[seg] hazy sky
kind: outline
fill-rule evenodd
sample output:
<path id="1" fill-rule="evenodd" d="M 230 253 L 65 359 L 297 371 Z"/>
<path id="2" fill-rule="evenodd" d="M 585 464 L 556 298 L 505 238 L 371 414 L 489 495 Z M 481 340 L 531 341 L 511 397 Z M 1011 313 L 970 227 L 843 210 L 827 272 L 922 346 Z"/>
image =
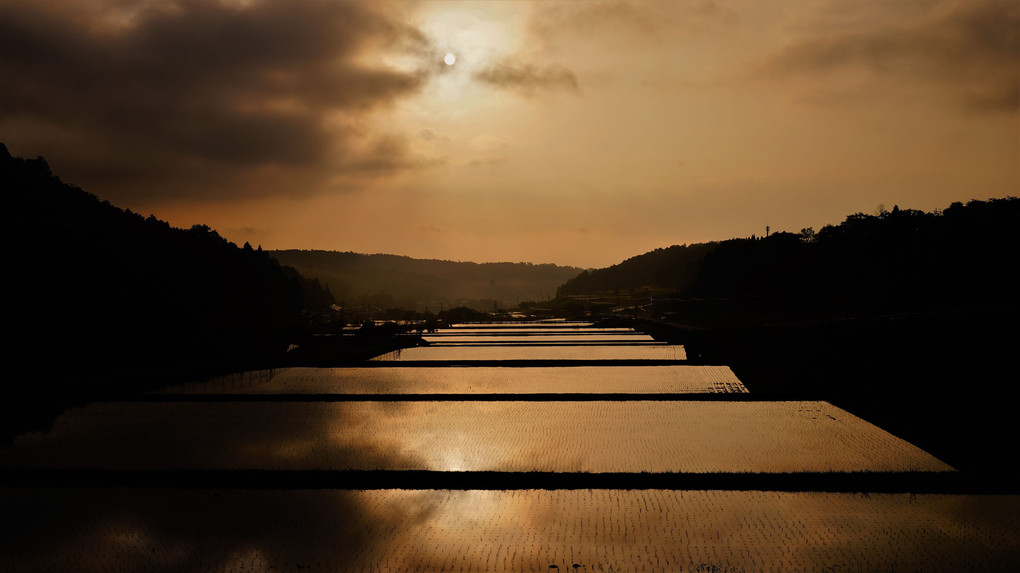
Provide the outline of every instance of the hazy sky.
<path id="1" fill-rule="evenodd" d="M 460 260 L 552 262 L 582 266 L 605 266 L 658 247 L 720 239 L 836 223 L 852 212 L 874 212 L 880 204 L 929 210 L 960 201 L 1020 194 L 1020 1 L 797 1 L 753 0 L 517 1 L 157 0 L 0 0 L 0 138 L 16 156 L 44 155 L 60 177 L 118 205 L 184 227 L 206 223 L 231 240 L 275 248 L 314 248 Z"/>

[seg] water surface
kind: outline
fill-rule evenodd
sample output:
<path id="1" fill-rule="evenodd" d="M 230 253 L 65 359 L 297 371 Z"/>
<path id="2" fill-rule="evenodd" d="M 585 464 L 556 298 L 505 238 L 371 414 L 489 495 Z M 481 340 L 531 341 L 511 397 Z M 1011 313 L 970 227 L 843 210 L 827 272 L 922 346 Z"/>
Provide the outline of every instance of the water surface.
<path id="1" fill-rule="evenodd" d="M 97 403 L 64 414 L 46 436 L 38 433 L 18 437 L 8 450 L 0 452 L 0 467 L 22 468 L 179 469 L 392 470 L 545 472 L 853 472 L 952 471 L 950 467 L 920 449 L 826 402 L 686 402 L 650 401 L 614 402 L 436 402 L 355 402 Z"/>
<path id="2" fill-rule="evenodd" d="M 542 393 L 563 394 L 573 393 L 596 394 L 604 393 L 627 394 L 747 393 L 747 389 L 727 366 L 668 365 L 664 366 L 595 366 L 511 368 L 507 367 L 364 367 L 334 368 L 289 368 L 277 371 L 271 379 L 244 387 L 240 386 L 228 390 L 223 384 L 181 386 L 180 391 L 193 393 L 288 394 L 516 394 Z"/>
<path id="3" fill-rule="evenodd" d="M 508 343 L 515 344 L 566 343 L 582 343 L 589 344 L 611 342 L 617 343 L 654 342 L 652 337 L 644 334 L 622 333 L 598 334 L 592 333 L 588 334 L 480 334 L 461 335 L 445 334 L 422 336 L 425 341 L 431 343 L 458 343 L 497 344 Z"/>
<path id="4" fill-rule="evenodd" d="M 474 346 L 444 346 L 407 348 L 372 359 L 378 361 L 392 360 L 399 361 L 456 361 L 535 360 L 662 360 L 682 361 L 687 359 L 684 347 L 680 345 L 652 344 L 648 345 L 604 345 L 532 346 L 528 345 Z"/>
<path id="5" fill-rule="evenodd" d="M 0 554 L 3 571 L 154 572 L 206 571 L 249 572 L 256 571 L 457 571 L 480 572 L 559 571 L 808 572 L 942 571 L 996 572 L 1015 568 L 1020 534 L 1020 496 L 805 493 L 742 491 L 587 490 L 532 491 L 324 490 L 312 491 L 133 489 L 16 489 L 0 489 L 0 513 L 23 516 L 8 529 Z"/>

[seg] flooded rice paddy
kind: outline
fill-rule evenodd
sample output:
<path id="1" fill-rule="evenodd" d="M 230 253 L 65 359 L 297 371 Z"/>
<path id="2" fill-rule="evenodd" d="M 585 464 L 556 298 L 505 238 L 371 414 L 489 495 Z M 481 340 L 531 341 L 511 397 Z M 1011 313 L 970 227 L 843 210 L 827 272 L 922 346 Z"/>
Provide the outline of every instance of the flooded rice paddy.
<path id="1" fill-rule="evenodd" d="M 175 389 L 182 393 L 293 394 L 494 394 L 646 394 L 747 393 L 747 389 L 727 366 L 677 365 L 651 366 L 598 366 L 509 368 L 505 367 L 406 367 L 288 368 L 274 373 L 273 377 L 253 382 L 219 380 L 203 385 L 190 384 Z"/>
<path id="2" fill-rule="evenodd" d="M 522 472 L 753 472 L 952 471 L 950 467 L 909 443 L 825 402 L 597 401 L 563 402 L 462 401 L 272 403 L 272 402 L 94 404 L 65 415 L 46 436 L 25 436 L 0 459 L 6 467 L 106 468 L 155 470 L 201 468 L 224 469 L 489 471 Z"/>
<path id="3" fill-rule="evenodd" d="M 584 345 L 614 343 L 629 344 L 637 342 L 655 342 L 651 336 L 643 335 L 610 334 L 606 335 L 586 334 L 558 335 L 549 335 L 538 337 L 527 334 L 510 334 L 506 335 L 471 335 L 467 336 L 447 335 L 426 335 L 422 338 L 431 345 L 470 344 L 481 345 L 504 344 L 518 345 L 535 344 L 571 343 L 575 345 Z"/>
<path id="4" fill-rule="evenodd" d="M 48 432 L 23 435 L 0 453 L 3 475 L 56 475 L 60 484 L 43 487 L 17 482 L 0 489 L 0 510 L 13 525 L 0 548 L 3 571 L 662 571 L 747 573 L 777 571 L 1010 571 L 1020 557 L 1020 496 L 909 492 L 910 476 L 951 477 L 958 473 L 928 453 L 831 404 L 814 400 L 764 401 L 753 397 L 727 366 L 687 365 L 683 347 L 649 342 L 638 332 L 564 322 L 462 326 L 428 336 L 431 345 L 402 351 L 392 366 L 382 361 L 356 368 L 291 368 L 251 377 L 184 385 L 131 400 L 97 403 L 67 411 Z M 695 489 L 577 489 L 568 480 L 601 475 L 641 476 L 658 473 L 706 477 L 709 486 Z M 828 491 L 815 475 L 843 475 L 853 479 L 896 474 L 909 485 L 902 493 Z M 472 476 L 526 475 L 565 475 L 565 489 L 493 489 Z M 369 478 L 410 471 L 399 489 L 375 484 L 345 488 L 348 472 L 369 472 Z M 721 486 L 726 476 L 771 475 L 783 491 Z M 80 477 L 96 471 L 107 477 L 127 472 L 142 485 L 95 487 Z M 244 479 L 256 470 L 271 487 L 228 481 Z M 416 472 L 436 472 L 427 486 L 415 486 Z M 206 472 L 225 472 L 215 486 L 202 485 Z M 191 471 L 186 489 L 167 477 Z M 301 481 L 321 469 L 326 481 Z"/>
<path id="5" fill-rule="evenodd" d="M 646 344 L 612 345 L 601 344 L 583 345 L 570 344 L 558 345 L 439 345 L 432 347 L 418 347 L 399 350 L 373 359 L 379 361 L 519 361 L 552 360 L 592 361 L 607 360 L 636 360 L 683 361 L 687 358 L 683 346 L 650 343 Z"/>
<path id="6" fill-rule="evenodd" d="M 535 572 L 556 571 L 622 572 L 645 571 L 686 572 L 920 572 L 1009 571 L 1016 561 L 1016 532 L 1020 527 L 1020 503 L 1017 496 L 975 496 L 752 491 L 590 490 L 455 491 L 441 490 L 308 490 L 286 491 L 255 490 L 37 489 L 0 490 L 0 503 L 31 517 L 13 527 L 1 555 L 5 571 L 176 572 L 187 571 L 300 571 L 359 572 L 394 571 Z"/>

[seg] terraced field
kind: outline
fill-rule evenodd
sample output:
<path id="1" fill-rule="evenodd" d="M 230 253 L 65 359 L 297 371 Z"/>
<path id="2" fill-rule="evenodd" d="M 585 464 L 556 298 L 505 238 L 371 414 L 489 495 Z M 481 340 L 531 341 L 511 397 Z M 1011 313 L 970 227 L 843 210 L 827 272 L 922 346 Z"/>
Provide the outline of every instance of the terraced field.
<path id="1" fill-rule="evenodd" d="M 453 325 L 447 328 L 436 330 L 429 333 L 430 336 L 457 336 L 483 334 L 501 335 L 506 334 L 523 334 L 547 336 L 551 335 L 572 334 L 599 335 L 611 334 L 628 335 L 638 335 L 642 334 L 629 327 L 615 327 L 595 326 L 589 322 L 564 323 L 559 325 L 548 323 L 544 324 L 535 322 L 520 322 L 518 323 L 498 323 L 484 324 L 480 323 Z"/>
<path id="2" fill-rule="evenodd" d="M 485 331 L 510 330 L 512 331 L 533 330 L 541 334 L 566 330 L 587 331 L 607 331 L 611 330 L 622 331 L 633 331 L 633 329 L 624 327 L 596 327 L 591 321 L 579 320 L 575 321 L 557 320 L 547 321 L 519 321 L 484 323 L 459 323 L 451 324 L 446 332 Z"/>
<path id="3" fill-rule="evenodd" d="M 674 366 L 626 366 L 531 367 L 527 368 L 487 367 L 464 368 L 458 367 L 289 368 L 278 372 L 264 383 L 228 384 L 221 381 L 204 386 L 191 386 L 178 389 L 178 392 L 191 392 L 256 394 L 524 394 L 667 394 L 714 393 L 746 393 L 747 389 L 727 366 L 678 365 Z"/>
<path id="4" fill-rule="evenodd" d="M 577 344 L 561 345 L 541 345 L 537 343 L 528 345 L 454 346 L 420 347 L 403 349 L 372 359 L 378 361 L 495 361 L 572 360 L 576 361 L 623 360 L 683 361 L 687 359 L 683 346 L 660 344 L 613 345 L 581 345 Z"/>
<path id="5" fill-rule="evenodd" d="M 863 572 L 890 571 L 929 572 L 1010 571 L 1016 563 L 1020 512 L 1019 496 L 980 496 L 742 491 L 601 490 L 509 491 L 389 490 L 363 491 L 325 490 L 277 491 L 263 490 L 7 489 L 0 492 L 3 507 L 38 517 L 14 528 L 0 552 L 5 571 L 170 571 L 462 571 L 466 572 L 579 571 L 773 572 L 778 571 Z"/>
<path id="6" fill-rule="evenodd" d="M 229 469 L 494 471 L 513 472 L 761 472 L 950 471 L 950 467 L 921 450 L 840 409 L 823 402 L 594 401 L 572 402 L 440 401 L 394 402 L 273 402 L 94 404 L 63 417 L 47 436 L 23 436 L 0 459 L 5 467 L 111 468 L 156 470 L 198 468 Z"/>
<path id="7" fill-rule="evenodd" d="M 472 334 L 468 335 L 448 334 L 424 335 L 423 340 L 433 346 L 442 345 L 494 345 L 543 344 L 547 345 L 569 343 L 576 345 L 588 345 L 614 343 L 614 344 L 644 342 L 651 343 L 655 341 L 650 335 L 623 333 L 589 333 L 567 334 L 550 334 L 539 336 L 532 334 L 511 333 L 513 334 Z"/>
<path id="8" fill-rule="evenodd" d="M 0 515 L 23 515 L 0 543 L 0 571 L 55 571 L 545 571 L 814 572 L 1011 571 L 1020 560 L 1020 494 L 990 494 L 926 452 L 829 403 L 809 399 L 757 400 L 726 366 L 689 366 L 682 347 L 653 343 L 627 329 L 601 329 L 585 323 L 465 325 L 429 336 L 433 344 L 355 368 L 289 368 L 181 386 L 119 402 L 96 403 L 64 413 L 49 432 L 23 435 L 0 453 Z"/>

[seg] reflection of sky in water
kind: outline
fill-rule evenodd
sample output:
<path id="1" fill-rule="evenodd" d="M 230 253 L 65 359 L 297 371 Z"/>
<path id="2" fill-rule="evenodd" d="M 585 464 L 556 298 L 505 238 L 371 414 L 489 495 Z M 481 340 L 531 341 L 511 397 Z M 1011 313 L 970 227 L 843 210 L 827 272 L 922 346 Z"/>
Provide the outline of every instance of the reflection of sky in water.
<path id="1" fill-rule="evenodd" d="M 575 562 L 581 571 L 691 571 L 704 564 L 707 571 L 878 571 L 1008 571 L 1015 565 L 1020 534 L 1020 496 L 799 493 L 719 491 L 607 490 L 515 491 L 260 491 L 53 489 L 0 489 L 0 509 L 11 526 L 0 549 L 4 571 L 156 571 L 396 571 L 547 571 L 552 564 L 570 572 Z"/>
<path id="2" fill-rule="evenodd" d="M 418 347 L 404 349 L 381 356 L 372 360 L 438 361 L 453 360 L 687 360 L 683 345 L 665 345 L 649 344 L 651 345 L 567 346 L 527 346 L 523 345 L 483 346 L 452 346 Z"/>
<path id="3" fill-rule="evenodd" d="M 574 571 L 674 571 L 916 571 L 1009 570 L 1017 560 L 1020 523 L 1020 496 L 876 495 L 718 491 L 598 490 L 514 491 L 302 491 L 130 489 L 0 488 L 0 515 L 15 526 L 0 546 L 0 569 L 7 571 L 550 571 Z M 23 436 L 0 454 L 0 467 L 126 468 L 385 469 L 632 472 L 649 471 L 886 471 L 951 469 L 915 447 L 827 403 L 817 402 L 353 402 L 99 403 L 65 413 L 48 433 Z M 388 366 L 376 368 L 293 369 L 204 385 L 186 385 L 177 392 L 290 393 L 628 393 L 746 392 L 728 367 L 697 366 L 494 368 L 407 368 Z M 599 359 L 685 359 L 681 345 L 562 347 L 434 347 L 403 350 L 402 360 Z"/>
<path id="4" fill-rule="evenodd" d="M 179 389 L 185 392 L 197 392 L 325 394 L 373 394 L 494 393 L 703 393 L 707 392 L 746 393 L 747 389 L 727 366 L 673 365 L 667 366 L 599 366 L 513 368 L 509 367 L 444 367 L 424 368 L 412 367 L 290 368 L 277 372 L 269 382 L 228 388 L 220 384 Z"/>
<path id="5" fill-rule="evenodd" d="M 33 434 L 19 437 L 8 451 L 0 452 L 0 467 L 119 468 L 393 469 L 594 472 L 894 471 L 951 469 L 921 450 L 840 409 L 823 402 L 677 402 L 661 401 L 525 402 L 453 402 L 227 403 L 99 403 L 63 415 L 47 435 Z"/>

